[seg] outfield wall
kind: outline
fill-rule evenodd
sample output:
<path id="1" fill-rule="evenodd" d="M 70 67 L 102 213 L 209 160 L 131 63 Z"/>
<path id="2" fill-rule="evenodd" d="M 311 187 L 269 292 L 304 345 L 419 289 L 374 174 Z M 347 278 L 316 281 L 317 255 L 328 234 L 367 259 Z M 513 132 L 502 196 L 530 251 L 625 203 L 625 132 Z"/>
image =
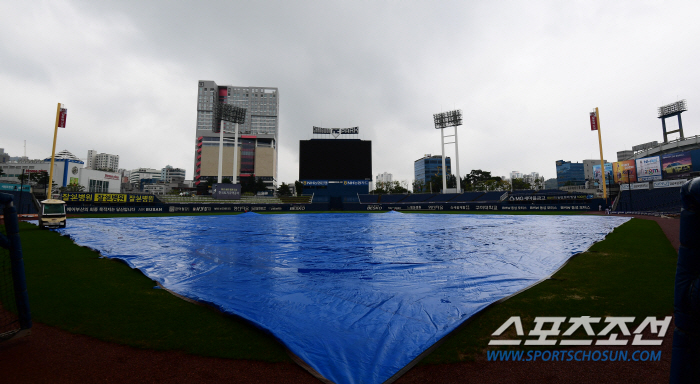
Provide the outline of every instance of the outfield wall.
<path id="1" fill-rule="evenodd" d="M 598 210 L 599 203 L 596 201 L 591 202 L 570 204 L 520 204 L 498 203 L 406 203 L 376 203 L 372 204 L 354 203 L 343 203 L 343 210 L 348 211 L 385 211 L 394 210 L 399 211 L 403 210 L 410 211 L 502 211 L 506 212 L 519 211 L 539 212 L 546 211 L 585 211 Z"/>
<path id="2" fill-rule="evenodd" d="M 167 204 L 148 206 L 129 206 L 109 205 L 75 206 L 67 205 L 66 210 L 67 214 L 99 214 L 103 213 L 116 214 L 123 213 L 127 214 L 136 213 L 222 213 L 229 212 L 233 213 L 238 212 L 289 212 L 312 211 L 325 211 L 329 210 L 329 203 L 293 204 L 201 204 L 193 203 L 191 204 Z"/>
<path id="3" fill-rule="evenodd" d="M 330 203 L 288 204 L 193 204 L 168 204 L 148 206 L 120 206 L 116 205 L 66 206 L 67 214 L 99 214 L 168 213 L 217 213 L 256 212 L 292 212 L 315 211 L 330 211 Z M 469 212 L 490 211 L 513 212 L 572 211 L 585 211 L 598 210 L 598 204 L 590 203 L 566 204 L 530 204 L 484 203 L 410 203 L 406 204 L 392 203 L 363 204 L 358 203 L 343 203 L 343 211 L 365 211 L 369 212 L 394 210 L 399 211 L 458 211 Z"/>

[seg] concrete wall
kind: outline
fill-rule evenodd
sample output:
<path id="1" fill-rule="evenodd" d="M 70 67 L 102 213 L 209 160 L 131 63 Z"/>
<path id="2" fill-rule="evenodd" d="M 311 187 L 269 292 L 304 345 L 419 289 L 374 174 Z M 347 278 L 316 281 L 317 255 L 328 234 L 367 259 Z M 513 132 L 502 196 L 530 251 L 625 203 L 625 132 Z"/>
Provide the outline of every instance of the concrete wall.
<path id="1" fill-rule="evenodd" d="M 202 149 L 202 154 L 201 175 L 205 178 L 211 176 L 216 177 L 218 174 L 218 170 L 219 146 L 204 146 Z M 224 146 L 222 165 L 223 164 L 222 173 L 223 177 L 232 178 L 233 172 L 233 160 L 234 146 Z M 240 151 L 237 151 L 238 161 L 237 166 L 239 174 L 241 162 L 240 155 Z"/>
<path id="2" fill-rule="evenodd" d="M 255 176 L 266 176 L 271 177 L 275 176 L 274 171 L 276 168 L 276 156 L 275 149 L 270 147 L 258 147 L 254 150 L 256 151 L 255 168 Z"/>

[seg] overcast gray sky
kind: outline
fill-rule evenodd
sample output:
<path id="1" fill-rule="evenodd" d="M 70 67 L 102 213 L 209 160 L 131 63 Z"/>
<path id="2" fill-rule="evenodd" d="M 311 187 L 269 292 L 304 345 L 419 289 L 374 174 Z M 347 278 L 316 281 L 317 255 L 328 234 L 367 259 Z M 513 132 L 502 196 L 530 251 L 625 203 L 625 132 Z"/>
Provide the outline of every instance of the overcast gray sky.
<path id="1" fill-rule="evenodd" d="M 31 158 L 50 157 L 56 106 L 59 101 L 68 107 L 67 129 L 59 131 L 57 150 L 66 149 L 85 159 L 88 149 L 119 155 L 121 168 L 176 166 L 187 169 L 187 179 L 193 175 L 197 80 L 212 80 L 222 85 L 279 87 L 280 99 L 279 183 L 298 179 L 298 141 L 312 138 L 312 126 L 335 127 L 359 126 L 362 138 L 373 142 L 373 173 L 390 172 L 398 180 L 413 180 L 413 162 L 426 154 L 440 154 L 440 134 L 433 126 L 433 113 L 461 108 L 465 124 L 459 128 L 460 170 L 462 176 L 474 168 L 505 177 L 511 171 L 538 172 L 547 178 L 556 177 L 555 160 L 599 159 L 597 134 L 589 130 L 588 113 L 597 106 L 600 110 L 604 154 L 607 161 L 616 161 L 616 152 L 646 142 L 663 139 L 656 107 L 687 98 L 689 111 L 683 114 L 685 136 L 699 135 L 700 77 L 700 3 L 693 1 L 432 1 L 10 1 L 0 0 L 0 147 L 15 157 L 26 153 Z M 454 158 L 454 147 L 449 145 L 445 153 Z M 666 124 L 674 130 L 678 123 L 673 119 Z"/>

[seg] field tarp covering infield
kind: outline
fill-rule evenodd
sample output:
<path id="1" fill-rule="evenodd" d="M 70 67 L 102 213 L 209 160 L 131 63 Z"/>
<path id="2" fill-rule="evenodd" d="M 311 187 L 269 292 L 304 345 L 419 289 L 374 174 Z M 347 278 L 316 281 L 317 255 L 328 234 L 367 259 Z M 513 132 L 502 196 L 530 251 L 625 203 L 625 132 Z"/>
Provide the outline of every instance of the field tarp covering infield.
<path id="1" fill-rule="evenodd" d="M 383 214 L 347 214 L 262 215 L 251 213 L 228 216 L 209 216 L 91 219 L 71 219 L 66 229 L 59 230 L 77 243 L 97 250 L 106 257 L 122 259 L 171 291 L 195 300 L 212 304 L 225 312 L 241 316 L 273 334 L 295 354 L 327 379 L 337 383 L 381 383 L 390 378 L 419 355 L 470 317 L 490 304 L 547 278 L 573 255 L 584 251 L 629 218 L 606 216 L 529 216 L 407 214 L 390 212 Z"/>

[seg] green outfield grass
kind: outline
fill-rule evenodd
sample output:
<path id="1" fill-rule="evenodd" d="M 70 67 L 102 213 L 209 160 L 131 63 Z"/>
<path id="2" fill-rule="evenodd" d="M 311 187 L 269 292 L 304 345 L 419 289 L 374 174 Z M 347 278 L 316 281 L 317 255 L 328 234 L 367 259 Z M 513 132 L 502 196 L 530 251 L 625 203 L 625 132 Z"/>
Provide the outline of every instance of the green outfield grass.
<path id="1" fill-rule="evenodd" d="M 88 335 L 104 340 L 143 348 L 163 350 L 178 350 L 193 354 L 238 359 L 250 359 L 274 362 L 290 361 L 280 343 L 272 336 L 235 317 L 224 315 L 211 308 L 186 302 L 161 289 L 154 289 L 155 283 L 139 272 L 118 261 L 103 258 L 96 252 L 76 245 L 69 239 L 51 231 L 39 230 L 35 225 L 20 223 L 29 297 L 33 320 L 73 332 Z M 470 360 L 483 355 L 491 335 L 508 317 L 519 315 L 525 324 L 536 316 L 665 316 L 672 312 L 674 278 L 676 259 L 675 251 L 657 224 L 653 221 L 632 219 L 585 253 L 575 257 L 551 279 L 496 305 L 491 306 L 450 336 L 421 363 L 426 364 L 439 364 Z M 131 217 L 127 215 L 86 215 L 86 217 Z"/>
<path id="2" fill-rule="evenodd" d="M 422 363 L 437 364 L 469 360 L 484 356 L 492 333 L 511 316 L 521 316 L 526 335 L 532 328 L 534 316 L 557 316 L 562 317 L 587 316 L 604 318 L 608 316 L 635 316 L 635 327 L 647 316 L 665 317 L 673 313 L 674 285 L 677 256 L 674 249 L 656 222 L 650 220 L 634 219 L 616 229 L 603 241 L 595 244 L 586 252 L 573 257 L 564 267 L 549 279 L 503 302 L 493 305 L 477 315 L 462 328 L 452 334 L 431 354 Z M 582 328 L 573 336 L 589 340 Z M 569 327 L 562 325 L 562 331 Z"/>

